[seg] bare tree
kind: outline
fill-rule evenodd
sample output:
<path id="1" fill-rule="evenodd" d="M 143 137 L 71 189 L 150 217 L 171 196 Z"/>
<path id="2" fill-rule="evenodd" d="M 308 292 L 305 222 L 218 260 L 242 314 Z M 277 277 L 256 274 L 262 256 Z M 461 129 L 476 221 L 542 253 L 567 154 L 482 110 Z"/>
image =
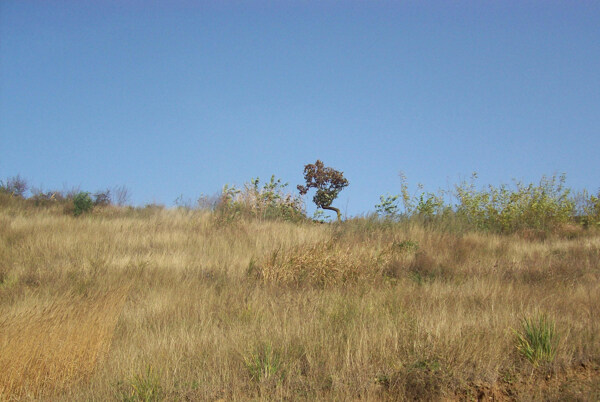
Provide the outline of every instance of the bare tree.
<path id="1" fill-rule="evenodd" d="M 116 205 L 121 206 L 122 206 L 126 205 L 130 198 L 130 194 L 129 191 L 125 185 L 121 185 L 114 188 L 112 194 L 113 201 Z"/>
<path id="2" fill-rule="evenodd" d="M 25 179 L 21 178 L 19 175 L 6 179 L 6 183 L 0 181 L 0 190 L 14 196 L 23 198 L 28 188 L 28 185 Z"/>

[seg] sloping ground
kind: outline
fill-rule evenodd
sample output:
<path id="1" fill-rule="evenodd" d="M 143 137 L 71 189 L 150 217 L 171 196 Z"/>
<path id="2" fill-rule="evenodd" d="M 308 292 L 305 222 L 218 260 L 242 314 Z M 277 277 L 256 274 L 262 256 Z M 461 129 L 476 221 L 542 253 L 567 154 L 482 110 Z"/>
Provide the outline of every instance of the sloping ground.
<path id="1" fill-rule="evenodd" d="M 0 365 L 12 368 L 0 372 L 0 386 L 5 398 L 67 400 L 246 400 L 250 399 L 331 400 L 491 399 L 502 400 L 597 400 L 600 357 L 600 235 L 590 231 L 579 231 L 568 238 L 551 235 L 544 239 L 469 233 L 454 233 L 417 223 L 391 224 L 361 218 L 338 225 L 294 224 L 270 221 L 220 220 L 208 213 L 178 210 L 143 211 L 108 209 L 75 219 L 55 211 L 30 211 L 0 210 Z M 522 330 L 522 318 L 544 314 L 556 325 L 557 339 L 551 359 L 533 363 L 518 352 L 515 333 Z"/>

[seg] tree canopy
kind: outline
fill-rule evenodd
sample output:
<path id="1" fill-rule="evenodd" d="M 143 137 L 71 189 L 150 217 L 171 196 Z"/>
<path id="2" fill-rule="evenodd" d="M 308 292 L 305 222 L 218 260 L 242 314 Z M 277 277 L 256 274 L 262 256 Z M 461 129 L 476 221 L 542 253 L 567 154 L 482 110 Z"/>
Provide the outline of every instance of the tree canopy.
<path id="1" fill-rule="evenodd" d="M 301 195 L 306 195 L 311 188 L 316 188 L 316 193 L 313 198 L 313 202 L 320 208 L 335 211 L 337 214 L 338 221 L 341 221 L 341 213 L 339 209 L 331 205 L 338 195 L 349 183 L 347 179 L 343 177 L 343 172 L 338 171 L 330 167 L 325 167 L 322 161 L 318 160 L 313 164 L 307 164 L 304 168 L 304 177 L 306 184 L 297 186 Z"/>

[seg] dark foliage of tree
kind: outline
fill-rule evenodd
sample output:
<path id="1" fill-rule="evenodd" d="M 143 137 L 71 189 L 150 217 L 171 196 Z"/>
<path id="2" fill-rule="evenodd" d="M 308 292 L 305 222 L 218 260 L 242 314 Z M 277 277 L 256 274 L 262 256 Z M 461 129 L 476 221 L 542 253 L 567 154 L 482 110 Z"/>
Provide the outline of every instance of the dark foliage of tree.
<path id="1" fill-rule="evenodd" d="M 343 177 L 343 172 L 338 171 L 330 167 L 325 167 L 322 161 L 318 160 L 313 164 L 307 164 L 304 168 L 304 177 L 306 185 L 298 185 L 297 187 L 301 195 L 305 195 L 312 188 L 316 188 L 316 193 L 312 201 L 320 208 L 337 212 L 337 220 L 341 222 L 341 213 L 339 209 L 331 205 L 338 195 L 340 191 L 347 187 L 349 183 L 347 179 Z"/>

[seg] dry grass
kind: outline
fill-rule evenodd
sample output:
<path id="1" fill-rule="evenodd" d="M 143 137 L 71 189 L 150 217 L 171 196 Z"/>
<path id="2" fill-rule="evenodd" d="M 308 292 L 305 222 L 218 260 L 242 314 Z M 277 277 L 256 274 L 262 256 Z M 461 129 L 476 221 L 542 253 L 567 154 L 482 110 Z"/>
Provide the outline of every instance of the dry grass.
<path id="1" fill-rule="evenodd" d="M 246 400 L 250 399 L 343 400 L 477 399 L 485 396 L 500 399 L 597 399 L 600 395 L 600 342 L 597 318 L 600 314 L 600 236 L 592 231 L 566 237 L 530 238 L 473 233 L 455 234 L 418 224 L 385 225 L 364 218 L 337 225 L 293 224 L 253 220 L 224 224 L 209 213 L 188 211 L 107 209 L 76 219 L 51 209 L 39 211 L 6 207 L 0 213 L 0 362 L 15 368 L 0 372 L 0 389 L 18 399 L 89 400 Z M 553 361 L 534 366 L 518 353 L 514 332 L 524 319 L 540 312 L 554 321 L 559 338 Z M 123 284 L 130 284 L 126 299 Z"/>
<path id="2" fill-rule="evenodd" d="M 25 302 L 14 305 L 0 316 L 0 348 L 1 352 L 0 357 L 0 398 L 7 399 L 36 398 L 42 395 L 52 395 L 89 378 L 93 372 L 100 357 L 108 351 L 116 323 L 127 294 L 127 287 L 112 291 L 83 297 L 71 294 L 51 300 L 41 299 L 34 294 L 29 295 Z"/>

